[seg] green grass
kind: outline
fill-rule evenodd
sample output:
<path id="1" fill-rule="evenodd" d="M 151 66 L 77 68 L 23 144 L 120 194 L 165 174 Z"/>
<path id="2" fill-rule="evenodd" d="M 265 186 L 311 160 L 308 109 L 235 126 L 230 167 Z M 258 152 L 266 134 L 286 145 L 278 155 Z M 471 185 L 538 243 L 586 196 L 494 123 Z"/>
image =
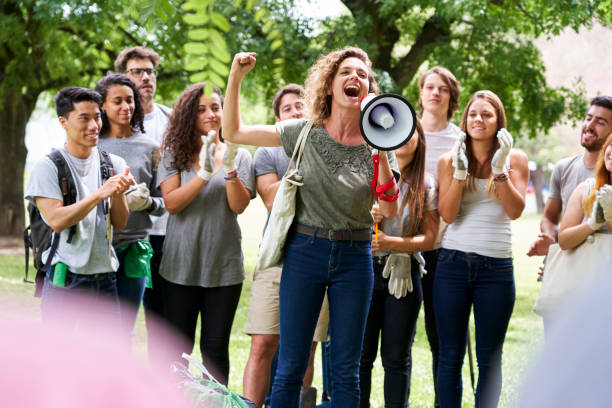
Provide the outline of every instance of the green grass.
<path id="1" fill-rule="evenodd" d="M 514 258 L 517 299 L 504 346 L 503 361 L 503 386 L 500 407 L 511 407 L 517 395 L 523 375 L 531 358 L 541 345 L 543 337 L 541 319 L 531 311 L 539 286 L 536 280 L 536 273 L 542 258 L 528 258 L 525 254 L 530 243 L 537 236 L 539 216 L 527 215 L 513 223 Z M 229 388 L 242 393 L 242 374 L 249 354 L 250 338 L 243 331 L 246 323 L 252 274 L 256 259 L 258 245 L 265 220 L 265 210 L 259 199 L 253 201 L 245 213 L 239 217 L 243 233 L 243 248 L 247 274 L 233 327 L 230 348 L 231 367 Z M 22 316 L 27 319 L 40 320 L 40 300 L 32 297 L 33 286 L 23 283 L 23 256 L 0 255 L 0 299 L 8 301 L 9 307 L 0 307 L 0 315 Z M 423 323 L 422 311 L 418 323 L 417 334 L 413 348 L 413 364 L 410 407 L 431 407 L 433 403 L 433 385 L 431 371 L 431 357 Z M 383 371 L 379 358 L 373 371 L 371 402 L 372 407 L 383 407 Z M 138 355 L 146 356 L 146 335 L 142 310 L 137 324 L 134 347 Z M 466 356 L 463 373 L 464 385 L 463 406 L 474 406 Z M 315 368 L 315 387 L 322 390 L 320 353 L 318 351 Z M 200 360 L 199 350 L 194 350 L 194 356 Z"/>

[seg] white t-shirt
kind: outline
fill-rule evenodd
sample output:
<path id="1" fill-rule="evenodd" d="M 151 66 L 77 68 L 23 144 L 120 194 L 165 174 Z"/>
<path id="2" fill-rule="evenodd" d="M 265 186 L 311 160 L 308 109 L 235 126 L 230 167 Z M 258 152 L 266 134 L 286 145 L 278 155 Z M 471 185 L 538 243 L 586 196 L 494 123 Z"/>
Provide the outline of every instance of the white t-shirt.
<path id="1" fill-rule="evenodd" d="M 69 266 L 70 272 L 86 275 L 116 271 L 119 265 L 116 255 L 107 238 L 106 217 L 104 210 L 104 201 L 102 201 L 76 224 L 76 232 L 70 244 L 66 242 L 69 234 L 69 227 L 61 232 L 59 245 L 51 264 L 62 262 Z M 81 159 L 69 155 L 63 147 L 60 151 L 66 160 L 77 188 L 76 198 L 77 202 L 94 192 L 101 186 L 100 161 L 99 153 L 97 148 L 93 148 L 89 158 Z M 42 197 L 63 200 L 61 189 L 58 182 L 57 169 L 50 157 L 46 156 L 36 163 L 30 175 L 26 189 L 25 198 L 35 204 L 35 197 Z M 125 161 L 118 156 L 110 154 L 115 174 L 122 174 L 126 167 Z M 49 249 L 42 255 L 42 261 L 46 262 Z"/>
<path id="2" fill-rule="evenodd" d="M 425 132 L 426 142 L 426 160 L 425 171 L 428 173 L 433 175 L 437 182 L 437 167 L 438 161 L 441 155 L 451 150 L 457 138 L 461 132 L 460 128 L 449 122 L 447 127 L 443 130 L 439 132 Z"/>
<path id="3" fill-rule="evenodd" d="M 145 114 L 144 121 L 145 136 L 156 142 L 160 146 L 161 146 L 168 123 L 169 117 L 171 113 L 171 109 L 162 105 L 154 104 L 154 108 L 152 112 Z M 161 216 L 150 216 L 152 223 L 150 235 L 160 235 L 165 236 L 167 224 L 169 214 L 167 213 Z"/>
<path id="4" fill-rule="evenodd" d="M 155 104 L 153 111 L 144 115 L 144 123 L 145 135 L 161 146 L 165 132 L 167 128 L 169 118 L 171 111 L 171 109 L 161 105 Z"/>

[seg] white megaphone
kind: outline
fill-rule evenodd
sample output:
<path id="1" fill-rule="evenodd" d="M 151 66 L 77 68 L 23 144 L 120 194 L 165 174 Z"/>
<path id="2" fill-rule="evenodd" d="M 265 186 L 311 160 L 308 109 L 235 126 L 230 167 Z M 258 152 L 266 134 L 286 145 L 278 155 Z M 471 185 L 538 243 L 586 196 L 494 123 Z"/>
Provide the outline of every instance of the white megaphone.
<path id="1" fill-rule="evenodd" d="M 378 95 L 371 93 L 362 99 L 361 106 L 360 127 L 362 135 L 367 143 L 376 149 L 386 151 L 395 150 L 409 141 L 414 132 L 416 124 L 416 115 L 414 109 L 406 99 L 399 95 L 390 93 Z"/>

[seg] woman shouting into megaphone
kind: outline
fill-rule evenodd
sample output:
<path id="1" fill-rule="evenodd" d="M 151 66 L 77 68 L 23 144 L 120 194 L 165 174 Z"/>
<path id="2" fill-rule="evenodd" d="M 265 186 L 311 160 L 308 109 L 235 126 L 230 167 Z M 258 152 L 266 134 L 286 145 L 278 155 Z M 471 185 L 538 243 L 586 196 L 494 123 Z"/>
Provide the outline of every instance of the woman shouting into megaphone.
<path id="1" fill-rule="evenodd" d="M 230 73 L 223 116 L 224 137 L 235 143 L 265 146 L 282 146 L 290 157 L 293 153 L 300 133 L 310 120 L 313 125 L 307 136 L 299 169 L 304 181 L 297 191 L 295 217 L 284 248 L 284 263 L 280 287 L 280 338 L 279 361 L 273 388 L 272 407 L 297 407 L 301 380 L 305 371 L 318 315 L 326 290 L 328 295 L 330 314 L 332 398 L 336 407 L 357 407 L 359 402 L 359 363 L 363 336 L 373 283 L 373 271 L 371 251 L 371 227 L 374 221 L 370 212 L 376 196 L 371 187 L 374 170 L 370 151 L 360 132 L 360 100 L 370 92 L 378 93 L 378 89 L 368 56 L 359 48 L 350 47 L 323 55 L 311 69 L 306 82 L 306 116 L 309 120 L 301 119 L 289 120 L 272 125 L 246 126 L 242 124 L 239 105 L 240 87 L 243 77 L 255 67 L 256 53 L 240 53 L 235 56 Z M 398 190 L 392 169 L 398 171 L 393 153 L 381 154 L 377 183 L 388 188 L 380 196 L 380 210 L 385 217 L 391 218 L 396 215 Z"/>

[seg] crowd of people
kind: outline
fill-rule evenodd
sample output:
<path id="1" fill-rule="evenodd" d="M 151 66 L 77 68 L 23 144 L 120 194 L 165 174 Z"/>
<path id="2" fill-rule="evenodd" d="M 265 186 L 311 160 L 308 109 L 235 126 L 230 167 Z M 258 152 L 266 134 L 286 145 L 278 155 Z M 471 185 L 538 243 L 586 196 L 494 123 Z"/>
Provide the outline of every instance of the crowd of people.
<path id="1" fill-rule="evenodd" d="M 295 218 L 284 247 L 283 266 L 254 271 L 246 333 L 251 336 L 251 348 L 243 379 L 243 395 L 256 406 L 288 407 L 315 406 L 312 386 L 314 353 L 318 342 L 329 341 L 329 366 L 332 407 L 369 407 L 372 369 L 379 345 L 384 373 L 385 407 L 407 407 L 410 393 L 411 350 L 421 303 L 425 313 L 425 327 L 431 350 L 436 407 L 461 407 L 463 366 L 471 312 L 474 316 L 476 356 L 479 370 L 475 401 L 478 407 L 497 407 L 502 385 L 502 348 L 516 297 L 510 223 L 524 211 L 529 172 L 527 155 L 513 147 L 503 103 L 497 95 L 485 89 L 474 93 L 464 109 L 459 127 L 451 122 L 459 106 L 460 84 L 450 70 L 434 66 L 419 78 L 419 118 L 410 141 L 393 152 L 380 152 L 376 172 L 372 158 L 375 153 L 365 142 L 360 129 L 360 101 L 370 93 L 379 93 L 371 61 L 365 51 L 352 46 L 321 56 L 311 68 L 303 88 L 293 83 L 280 89 L 272 102 L 276 124 L 244 125 L 241 118 L 240 91 L 242 80 L 256 65 L 256 53 L 237 53 L 232 63 L 225 96 L 216 85 L 208 96 L 205 83 L 193 84 L 181 93 L 172 109 L 153 103 L 160 57 L 150 48 L 134 47 L 120 52 L 113 71 L 99 81 L 94 90 L 72 87 L 61 89 L 55 97 L 57 116 L 66 133 L 66 143 L 60 151 L 75 181 L 76 203 L 65 206 L 55 162 L 47 156 L 33 167 L 25 193 L 60 240 L 45 275 L 41 306 L 44 321 L 52 321 L 67 307 L 75 309 L 76 294 L 87 294 L 87 302 L 107 301 L 127 340 L 132 334 L 141 301 L 145 309 L 149 358 L 165 364 L 193 351 L 197 321 L 201 319 L 200 350 L 206 367 L 221 384 L 228 384 L 230 335 L 245 277 L 238 218 L 258 192 L 269 212 L 301 133 L 307 134 L 300 170 L 304 181 L 297 191 Z M 557 238 L 562 248 L 576 248 L 594 231 L 609 232 L 612 219 L 612 96 L 598 96 L 592 100 L 580 133 L 585 152 L 556 164 L 539 234 L 528 255 L 544 255 Z M 166 324 L 180 339 L 170 346 L 160 341 Z M 238 144 L 259 146 L 254 157 Z M 108 176 L 102 173 L 107 160 L 112 170 Z"/>

